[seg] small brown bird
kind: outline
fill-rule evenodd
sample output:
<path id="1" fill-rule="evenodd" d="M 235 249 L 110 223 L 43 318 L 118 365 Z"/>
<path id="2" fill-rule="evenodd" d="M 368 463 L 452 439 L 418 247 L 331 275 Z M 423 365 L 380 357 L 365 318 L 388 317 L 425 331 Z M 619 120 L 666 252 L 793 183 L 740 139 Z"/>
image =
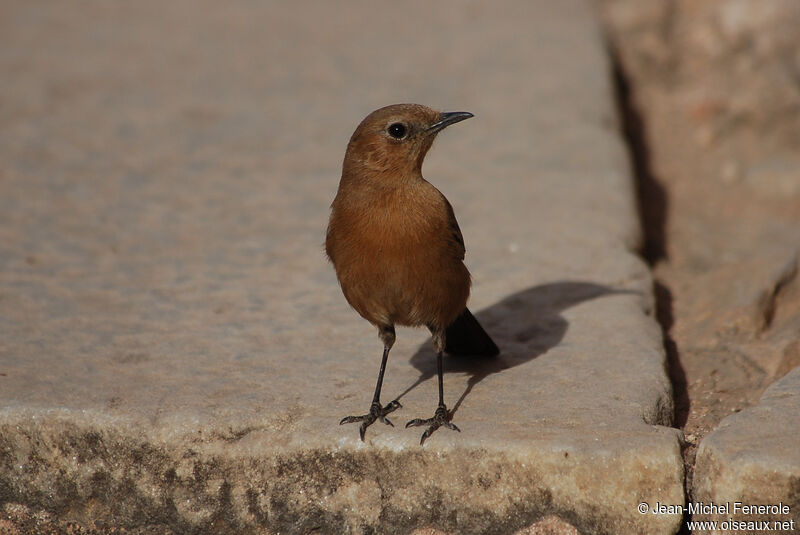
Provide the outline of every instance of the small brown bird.
<path id="1" fill-rule="evenodd" d="M 421 171 L 423 160 L 438 133 L 445 127 L 474 116 L 467 112 L 440 113 L 421 105 L 399 104 L 378 109 L 367 116 L 352 134 L 345 155 L 341 181 L 334 201 L 327 231 L 326 252 L 334 267 L 345 298 L 360 315 L 377 327 L 384 347 L 376 388 L 369 412 L 365 415 L 344 417 L 339 424 L 361 422 L 360 437 L 363 442 L 366 428 L 377 420 L 392 426 L 386 415 L 401 407 L 397 399 L 382 407 L 380 395 L 387 358 L 395 339 L 395 325 L 426 326 L 431 331 L 437 358 L 439 401 L 433 418 L 411 420 L 405 426 L 428 426 L 421 439 L 420 445 L 440 426 L 460 431 L 450 420 L 443 393 L 442 353 L 495 356 L 499 349 L 466 307 L 471 285 L 470 274 L 463 262 L 465 251 L 464 242 L 451 205 L 440 191 L 423 178 Z"/>

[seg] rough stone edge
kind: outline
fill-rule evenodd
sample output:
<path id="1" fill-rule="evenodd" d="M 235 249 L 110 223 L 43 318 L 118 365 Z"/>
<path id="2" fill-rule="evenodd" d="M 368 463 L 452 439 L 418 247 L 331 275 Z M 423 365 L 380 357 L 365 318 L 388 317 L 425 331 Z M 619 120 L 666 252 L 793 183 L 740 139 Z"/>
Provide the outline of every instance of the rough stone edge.
<path id="1" fill-rule="evenodd" d="M 556 515 L 586 534 L 619 533 L 674 533 L 678 526 L 670 516 L 639 515 L 635 508 L 640 501 L 682 500 L 682 466 L 672 461 L 680 456 L 678 440 L 665 440 L 666 430 L 647 426 L 638 438 L 650 445 L 648 458 L 641 459 L 642 448 L 622 452 L 600 447 L 588 452 L 574 451 L 567 463 L 562 452 L 505 452 L 457 448 L 447 451 L 419 448 L 396 451 L 374 448 L 307 449 L 292 453 L 255 451 L 224 440 L 208 441 L 195 435 L 158 443 L 148 442 L 146 431 L 115 422 L 94 423 L 91 415 L 56 414 L 31 420 L 30 415 L 6 411 L 0 415 L 0 504 L 21 503 L 32 509 L 89 525 L 99 522 L 129 530 L 145 527 L 169 528 L 178 533 L 226 533 L 249 529 L 303 534 L 317 527 L 324 533 L 359 533 L 380 526 L 380 532 L 404 534 L 428 526 L 454 533 L 512 533 L 550 515 Z M 622 480 L 619 486 L 640 489 L 638 496 L 618 496 L 604 504 L 599 499 L 611 478 Z M 455 494 L 473 499 L 472 505 L 450 498 L 438 482 L 436 473 L 447 473 L 449 483 L 457 486 Z M 582 487 L 581 500 L 568 490 Z M 243 487 L 235 482 L 253 482 Z M 585 466 L 596 467 L 589 474 Z"/>

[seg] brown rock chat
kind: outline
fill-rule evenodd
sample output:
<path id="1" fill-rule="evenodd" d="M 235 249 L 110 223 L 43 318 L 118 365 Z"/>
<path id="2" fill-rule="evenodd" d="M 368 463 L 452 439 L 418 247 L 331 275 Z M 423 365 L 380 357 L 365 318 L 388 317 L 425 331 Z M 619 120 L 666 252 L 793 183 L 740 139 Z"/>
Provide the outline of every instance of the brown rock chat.
<path id="1" fill-rule="evenodd" d="M 356 129 L 347 146 L 339 189 L 333 202 L 326 240 L 326 252 L 334 267 L 344 295 L 350 305 L 365 319 L 376 326 L 384 347 L 375 392 L 369 412 L 365 415 L 344 417 L 339 424 L 359 422 L 362 442 L 367 427 L 377 420 L 392 426 L 386 415 L 401 407 L 398 399 L 382 406 L 380 396 L 388 354 L 395 340 L 395 325 L 427 327 L 431 333 L 437 360 L 439 400 L 433 418 L 410 420 L 405 426 L 426 426 L 420 445 L 440 426 L 458 431 L 444 402 L 442 354 L 495 356 L 499 349 L 466 307 L 471 285 L 470 274 L 464 263 L 465 249 L 463 237 L 450 204 L 440 191 L 423 178 L 421 170 L 424 158 L 438 133 L 446 127 L 472 117 L 468 112 L 438 112 L 422 105 L 399 104 L 378 109 L 367 116 Z"/>

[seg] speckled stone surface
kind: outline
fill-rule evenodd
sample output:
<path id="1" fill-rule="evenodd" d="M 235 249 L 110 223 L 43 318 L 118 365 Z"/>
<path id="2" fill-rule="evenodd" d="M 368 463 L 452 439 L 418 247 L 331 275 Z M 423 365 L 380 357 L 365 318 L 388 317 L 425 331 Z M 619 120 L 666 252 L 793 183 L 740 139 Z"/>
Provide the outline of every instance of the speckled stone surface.
<path id="1" fill-rule="evenodd" d="M 257 529 L 264 533 L 404 533 L 427 528 L 456 533 L 510 533 L 554 514 L 585 533 L 673 533 L 681 519 L 638 514 L 639 502 L 684 503 L 678 432 L 669 428 L 673 408 L 659 329 L 652 317 L 651 276 L 633 250 L 640 239 L 626 154 L 619 136 L 604 44 L 589 2 L 347 3 L 102 2 L 5 5 L 0 18 L 0 234 L 0 499 L 66 518 L 136 529 L 156 525 L 176 532 Z M 355 426 L 338 426 L 340 417 L 367 410 L 382 350 L 375 330 L 348 308 L 322 250 L 324 233 L 347 139 L 362 117 L 378 106 L 414 101 L 444 110 L 468 110 L 476 117 L 443 132 L 427 159 L 422 173 L 448 196 L 460 221 L 474 282 L 470 306 L 503 351 L 496 360 L 446 359 L 445 395 L 461 433 L 439 430 L 420 448 L 420 430 L 374 424 L 361 444 Z M 383 388 L 385 401 L 399 396 L 404 407 L 392 415 L 396 423 L 431 415 L 436 403 L 435 362 L 426 331 L 399 329 Z"/>

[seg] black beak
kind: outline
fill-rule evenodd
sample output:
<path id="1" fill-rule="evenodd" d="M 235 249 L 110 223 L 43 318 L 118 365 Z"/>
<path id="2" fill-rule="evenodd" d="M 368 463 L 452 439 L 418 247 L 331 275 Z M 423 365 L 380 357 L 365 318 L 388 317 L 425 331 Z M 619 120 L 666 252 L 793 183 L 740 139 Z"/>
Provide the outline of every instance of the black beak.
<path id="1" fill-rule="evenodd" d="M 440 114 L 438 120 L 425 130 L 429 133 L 436 133 L 448 126 L 467 119 L 473 117 L 473 114 L 468 112 L 458 111 L 460 112 L 444 112 Z"/>

